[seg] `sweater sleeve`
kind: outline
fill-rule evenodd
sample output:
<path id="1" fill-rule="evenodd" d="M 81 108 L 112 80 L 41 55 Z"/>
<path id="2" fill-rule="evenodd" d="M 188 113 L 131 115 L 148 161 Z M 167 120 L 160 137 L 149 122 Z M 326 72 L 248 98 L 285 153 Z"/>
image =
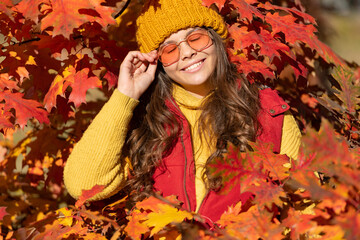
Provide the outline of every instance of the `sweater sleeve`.
<path id="1" fill-rule="evenodd" d="M 124 144 L 128 129 L 128 125 L 132 117 L 134 109 L 139 102 L 115 90 L 108 102 L 106 103 L 85 132 L 80 140 L 75 146 L 66 163 L 64 170 L 64 183 L 70 195 L 77 199 L 81 195 L 82 191 L 90 189 L 96 185 L 105 185 L 104 190 L 88 200 L 98 200 L 106 198 L 118 192 L 124 186 L 127 176 L 128 165 L 125 159 L 120 160 L 121 151 Z"/>
<path id="2" fill-rule="evenodd" d="M 282 135 L 281 144 L 280 154 L 285 154 L 291 158 L 293 159 L 297 159 L 298 155 L 298 153 L 301 141 L 301 134 L 299 129 L 294 118 L 291 113 L 289 111 L 285 112 L 285 113 L 282 131 Z"/>

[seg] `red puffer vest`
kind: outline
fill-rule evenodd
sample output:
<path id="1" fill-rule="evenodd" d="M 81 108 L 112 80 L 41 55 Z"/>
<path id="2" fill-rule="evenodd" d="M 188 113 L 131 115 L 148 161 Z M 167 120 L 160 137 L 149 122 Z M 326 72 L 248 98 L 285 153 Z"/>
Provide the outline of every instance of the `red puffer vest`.
<path id="1" fill-rule="evenodd" d="M 189 211 L 196 211 L 196 206 L 195 179 L 194 170 L 195 166 L 193 156 L 193 152 L 189 125 L 186 119 L 180 111 L 174 100 L 167 101 L 167 106 L 178 116 L 182 123 L 183 127 L 183 134 L 179 138 L 172 151 L 168 156 L 163 159 L 164 166 L 159 166 L 155 171 L 153 176 L 154 182 L 154 190 L 159 191 L 165 196 L 176 195 L 180 201 L 184 203 L 183 208 Z M 261 110 L 258 118 L 262 127 L 262 131 L 258 139 L 265 142 L 269 142 L 274 144 L 273 151 L 279 154 L 280 150 L 284 112 L 290 108 L 278 95 L 274 90 L 268 88 L 260 91 L 259 98 L 260 96 Z M 236 186 L 226 195 L 221 195 L 214 191 L 210 191 L 206 196 L 202 202 L 198 213 L 204 217 L 209 225 L 218 220 L 223 212 L 230 206 L 235 204 L 240 201 L 245 202 L 252 194 L 248 192 L 240 193 L 240 186 Z"/>

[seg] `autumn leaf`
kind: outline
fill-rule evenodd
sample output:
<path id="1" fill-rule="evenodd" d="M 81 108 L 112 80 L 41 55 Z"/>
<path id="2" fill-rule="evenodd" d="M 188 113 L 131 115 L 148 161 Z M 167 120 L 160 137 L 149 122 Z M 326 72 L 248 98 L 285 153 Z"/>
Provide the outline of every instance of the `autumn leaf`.
<path id="1" fill-rule="evenodd" d="M 224 6 L 224 5 L 227 0 L 202 0 L 203 5 L 208 6 L 206 7 L 210 7 L 213 4 L 215 4 L 218 8 L 220 12 L 221 10 Z"/>
<path id="2" fill-rule="evenodd" d="M 82 190 L 82 194 L 81 195 L 75 204 L 76 207 L 81 207 L 86 201 L 94 196 L 99 193 L 102 192 L 105 186 L 101 185 L 95 185 L 95 186 L 88 190 Z"/>
<path id="3" fill-rule="evenodd" d="M 246 75 L 250 75 L 249 74 L 258 72 L 262 74 L 265 78 L 270 78 L 270 79 L 274 78 L 274 74 L 269 67 L 264 62 L 255 60 L 247 60 L 247 58 L 243 56 L 239 55 L 235 55 L 231 56 L 231 61 L 237 65 L 238 70 Z"/>
<path id="4" fill-rule="evenodd" d="M 272 145 L 267 143 L 261 142 L 260 141 L 257 143 L 252 145 L 252 147 L 254 151 L 250 153 L 250 156 L 252 156 L 255 163 L 259 163 L 261 164 L 261 168 L 263 168 L 272 179 L 279 180 L 283 180 L 283 179 L 288 177 L 289 175 L 289 167 L 286 167 L 286 164 L 289 164 L 289 158 L 285 155 L 277 154 L 273 153 L 272 149 Z"/>
<path id="5" fill-rule="evenodd" d="M 12 19 L 13 19 L 11 8 L 11 7 L 13 4 L 11 0 L 0 0 L 0 13 L 2 12 L 4 13 Z"/>
<path id="6" fill-rule="evenodd" d="M 171 223 L 180 223 L 186 219 L 190 219 L 189 220 L 193 218 L 192 214 L 186 211 L 182 211 L 175 208 L 167 204 L 162 204 L 158 205 L 158 211 L 150 213 L 147 216 L 147 220 L 143 222 L 151 229 L 152 227 L 150 236 L 152 236 L 157 233 L 166 226 Z"/>
<path id="7" fill-rule="evenodd" d="M 46 111 L 40 108 L 42 106 L 39 102 L 32 100 L 24 99 L 22 93 L 13 93 L 7 90 L 0 92 L 0 99 L 6 102 L 3 106 L 4 111 L 9 111 L 12 109 L 16 110 L 16 116 L 15 123 L 19 124 L 22 129 L 26 125 L 28 120 L 32 118 L 36 119 L 41 123 L 49 124 L 49 120 Z"/>
<path id="8" fill-rule="evenodd" d="M 281 239 L 283 230 L 278 224 L 271 222 L 271 214 L 266 211 L 260 211 L 256 206 L 252 206 L 246 211 L 240 213 L 236 215 L 231 213 L 224 213 L 221 217 L 216 223 L 220 225 L 225 227 L 226 233 L 229 236 L 238 239 L 257 239 L 262 238 L 266 235 L 267 239 Z"/>
<path id="9" fill-rule="evenodd" d="M 3 90 L 7 89 L 12 90 L 18 90 L 19 88 L 16 81 L 14 81 L 10 80 L 10 78 L 9 74 L 5 73 L 1 74 L 0 75 L 0 89 Z"/>
<path id="10" fill-rule="evenodd" d="M 8 215 L 10 214 L 8 212 L 7 214 L 6 208 L 8 207 L 0 207 L 0 221 L 2 221 L 5 216 Z"/>
<path id="11" fill-rule="evenodd" d="M 334 71 L 333 75 L 335 79 L 337 79 L 341 87 L 342 92 L 341 90 L 339 93 L 335 93 L 342 101 L 346 107 L 346 108 L 350 113 L 355 114 L 356 110 L 356 106 L 360 103 L 359 95 L 360 97 L 360 85 L 356 85 L 354 84 L 355 80 L 355 76 L 353 71 L 350 68 L 341 66 L 337 66 L 334 70 Z"/>
<path id="12" fill-rule="evenodd" d="M 255 194 L 255 198 L 253 201 L 260 207 L 258 208 L 262 208 L 265 206 L 271 208 L 272 204 L 276 204 L 277 206 L 281 207 L 284 201 L 280 198 L 286 198 L 286 194 L 283 188 L 282 187 L 277 185 L 270 182 L 263 181 L 258 183 L 260 184 L 256 185 L 252 185 L 248 190 Z"/>
<path id="13" fill-rule="evenodd" d="M 51 5 L 50 0 L 28 0 L 24 1 L 20 1 L 14 8 L 17 11 L 23 14 L 25 18 L 29 18 L 30 19 L 36 23 L 38 23 L 38 17 L 40 14 L 39 10 L 39 6 L 40 4 L 44 4 Z"/>
<path id="14" fill-rule="evenodd" d="M 157 233 L 161 230 L 166 226 L 172 223 L 179 223 L 187 219 L 192 219 L 194 215 L 188 212 L 180 210 L 157 198 L 152 196 L 136 204 L 136 210 L 134 210 L 128 218 L 129 222 L 125 230 L 128 234 L 130 236 L 135 239 L 140 239 L 141 234 L 148 232 L 151 228 L 150 237 Z M 178 202 L 174 196 L 171 196 L 164 198 L 172 204 L 174 201 Z"/>
<path id="15" fill-rule="evenodd" d="M 278 9 L 276 10 L 281 10 L 292 13 L 293 15 L 297 15 L 303 18 L 305 22 L 306 23 L 310 23 L 314 25 L 316 25 L 316 21 L 315 18 L 308 14 L 295 8 L 291 8 L 274 5 L 269 2 L 264 2 L 266 3 L 261 3 L 260 2 L 259 7 L 261 7 L 271 11 L 271 10 Z"/>
<path id="16" fill-rule="evenodd" d="M 146 220 L 146 214 L 145 212 L 141 212 L 137 210 L 134 210 L 131 214 L 131 215 L 127 217 L 129 221 L 124 230 L 127 234 L 129 236 L 133 239 L 135 240 L 139 240 L 141 239 L 141 235 L 146 233 L 150 231 L 150 230 L 143 222 L 145 218 Z"/>
<path id="17" fill-rule="evenodd" d="M 116 75 L 113 73 L 109 71 L 107 71 L 105 75 L 104 74 L 104 78 L 108 81 L 108 87 L 109 89 L 113 87 L 117 84 L 118 79 L 117 75 Z"/>
<path id="18" fill-rule="evenodd" d="M 264 17 L 260 11 L 256 8 L 249 4 L 247 1 L 243 0 L 231 0 L 230 3 L 231 4 L 236 8 L 239 13 L 241 18 L 245 18 L 252 22 L 253 18 L 253 14 L 254 15 L 259 18 L 263 19 Z"/>
<path id="19" fill-rule="evenodd" d="M 300 41 L 308 44 L 311 48 L 316 49 L 316 44 L 314 40 L 316 29 L 313 25 L 309 25 L 301 24 L 296 23 L 296 18 L 291 15 L 281 16 L 277 12 L 273 14 L 269 13 L 266 14 L 265 21 L 271 25 L 272 29 L 272 34 L 274 35 L 280 32 L 284 33 L 286 37 L 286 41 L 294 45 L 297 41 Z"/>
<path id="20" fill-rule="evenodd" d="M 59 214 L 58 220 L 60 224 L 64 225 L 65 226 L 71 227 L 73 222 L 72 210 L 65 208 L 61 208 L 56 211 L 57 214 Z"/>
<path id="21" fill-rule="evenodd" d="M 113 11 L 108 7 L 102 6 L 101 3 L 105 1 L 91 0 L 92 1 L 83 0 L 68 0 L 65 2 L 61 0 L 54 0 L 51 2 L 52 6 L 52 12 L 51 12 L 41 20 L 41 30 L 43 31 L 49 27 L 54 27 L 52 34 L 53 36 L 60 35 L 64 35 L 67 39 L 71 33 L 72 35 L 74 29 L 79 27 L 83 24 L 87 22 L 93 22 L 98 21 L 103 27 L 109 24 L 115 23 L 115 20 L 111 18 L 111 14 Z M 90 15 L 80 13 L 79 11 L 84 9 L 91 9 L 96 11 L 101 17 L 94 17 Z"/>
<path id="22" fill-rule="evenodd" d="M 53 81 L 51 85 L 49 90 L 45 96 L 44 101 L 45 108 L 50 112 L 52 108 L 56 106 L 56 102 L 57 96 L 63 96 L 64 93 L 67 87 L 70 83 L 71 82 L 68 82 L 61 75 L 57 75 Z M 66 71 L 64 71 L 64 74 L 66 74 Z M 69 75 L 71 74 L 69 71 Z"/>
<path id="23" fill-rule="evenodd" d="M 95 88 L 99 88 L 103 85 L 101 85 L 101 81 L 96 77 L 88 77 L 89 69 L 85 68 L 80 71 L 75 73 L 72 78 L 70 78 L 66 81 L 71 81 L 69 85 L 70 86 L 72 87 L 72 91 L 69 97 L 69 102 L 73 102 L 75 105 L 75 107 L 79 107 L 82 103 L 86 102 L 86 93 L 88 89 Z"/>

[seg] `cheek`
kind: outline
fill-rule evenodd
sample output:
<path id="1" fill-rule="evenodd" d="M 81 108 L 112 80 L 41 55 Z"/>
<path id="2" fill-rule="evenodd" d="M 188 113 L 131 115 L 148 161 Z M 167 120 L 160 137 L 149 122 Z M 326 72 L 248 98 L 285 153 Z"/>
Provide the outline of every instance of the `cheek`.
<path id="1" fill-rule="evenodd" d="M 172 79 L 174 79 L 174 78 L 176 75 L 176 67 L 174 65 L 176 64 L 174 64 L 168 67 L 164 67 L 164 70 L 167 75 Z"/>

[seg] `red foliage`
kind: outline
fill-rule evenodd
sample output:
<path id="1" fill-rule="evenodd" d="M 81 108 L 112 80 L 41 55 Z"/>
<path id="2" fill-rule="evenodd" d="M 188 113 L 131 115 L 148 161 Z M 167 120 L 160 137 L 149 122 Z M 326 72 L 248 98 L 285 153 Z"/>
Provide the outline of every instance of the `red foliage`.
<path id="1" fill-rule="evenodd" d="M 248 191 L 249 206 L 232 205 L 217 223 L 222 229 L 204 229 L 202 216 L 178 210 L 176 198 L 166 199 L 151 198 L 135 204 L 125 198 L 112 204 L 96 203 L 87 209 L 83 204 L 102 189 L 102 185 L 86 191 L 76 204 L 68 195 L 62 182 L 62 171 L 73 146 L 116 86 L 119 65 L 128 51 L 136 48 L 134 21 L 142 6 L 134 0 L 119 18 L 113 19 L 112 15 L 118 13 L 124 4 L 119 1 L 101 0 L 36 0 L 22 1 L 0 0 L 0 26 L 2 53 L 0 60 L 0 126 L 3 137 L 0 147 L 0 189 L 2 193 L 0 204 L 1 237 L 5 239 L 62 239 L 75 239 L 136 238 L 153 236 L 174 238 L 179 237 L 214 239 L 218 237 L 248 239 L 302 239 L 306 237 L 326 239 L 341 238 L 359 238 L 360 173 L 359 124 L 360 68 L 355 64 L 350 65 L 316 37 L 317 28 L 315 19 L 306 13 L 299 0 L 282 2 L 282 6 L 275 5 L 273 1 L 247 0 L 203 0 L 203 4 L 217 8 L 224 18 L 230 33 L 227 49 L 231 60 L 250 81 L 278 89 L 286 101 L 290 103 L 292 112 L 304 131 L 303 147 L 299 157 L 290 164 L 285 156 L 272 154 L 270 145 L 252 145 L 255 151 L 243 153 L 230 146 L 228 153 L 214 163 L 212 171 L 228 183 L 225 192 L 239 182 L 243 191 Z M 321 85 L 311 89 L 309 82 L 319 82 L 320 76 L 328 87 L 324 90 Z M 19 129 L 25 129 L 26 133 L 19 137 Z"/>

